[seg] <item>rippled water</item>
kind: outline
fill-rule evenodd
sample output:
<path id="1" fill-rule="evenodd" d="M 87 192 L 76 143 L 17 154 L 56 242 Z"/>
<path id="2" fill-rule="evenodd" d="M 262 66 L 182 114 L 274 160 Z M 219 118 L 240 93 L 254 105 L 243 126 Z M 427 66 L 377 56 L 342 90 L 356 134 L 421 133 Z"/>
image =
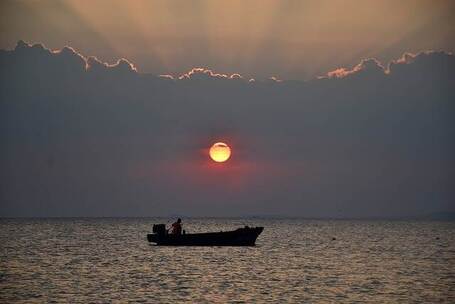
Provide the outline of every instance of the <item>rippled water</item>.
<path id="1" fill-rule="evenodd" d="M 235 219 L 184 219 L 184 228 L 189 232 L 226 230 L 245 225 L 266 227 L 258 239 L 256 247 L 160 247 L 149 245 L 144 238 L 153 223 L 166 222 L 162 219 L 63 219 L 0 220 L 0 303 L 28 302 L 32 303 L 67 302 L 73 303 L 126 302 L 166 303 L 187 302 L 355 302 L 364 303 L 455 302 L 455 222 L 337 221 Z"/>

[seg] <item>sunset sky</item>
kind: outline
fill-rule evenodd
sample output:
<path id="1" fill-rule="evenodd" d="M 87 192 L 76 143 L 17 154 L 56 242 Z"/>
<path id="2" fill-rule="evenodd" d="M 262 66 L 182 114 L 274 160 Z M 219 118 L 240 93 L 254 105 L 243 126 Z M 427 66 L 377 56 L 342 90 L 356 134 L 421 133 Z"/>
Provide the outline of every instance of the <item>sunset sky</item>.
<path id="1" fill-rule="evenodd" d="M 137 1 L 106 0 L 82 1 L 5 1 L 1 2 L 0 35 L 0 49 L 12 49 L 19 39 L 32 43 L 42 43 L 54 50 L 68 44 L 83 53 L 111 63 L 122 57 L 134 62 L 140 71 L 158 74 L 179 74 L 200 66 L 227 73 L 236 73 L 255 78 L 279 77 L 283 79 L 310 79 L 342 66 L 352 66 L 364 58 L 374 57 L 386 63 L 401 56 L 405 52 L 417 52 L 429 49 L 455 51 L 455 3 L 451 1 L 416 0 L 396 1 L 391 0 L 367 1 L 350 0 L 342 1 L 313 0 L 301 1 L 275 1 L 267 0 L 245 1 L 238 0 L 228 1 Z"/>
<path id="2" fill-rule="evenodd" d="M 0 216 L 213 216 L 276 215 L 315 217 L 377 217 L 418 216 L 455 211 L 455 121 L 455 48 L 455 1 L 260 1 L 0 1 Z M 218 164 L 209 157 L 209 148 L 217 142 L 228 144 L 231 153 L 215 156 L 228 159 Z"/>

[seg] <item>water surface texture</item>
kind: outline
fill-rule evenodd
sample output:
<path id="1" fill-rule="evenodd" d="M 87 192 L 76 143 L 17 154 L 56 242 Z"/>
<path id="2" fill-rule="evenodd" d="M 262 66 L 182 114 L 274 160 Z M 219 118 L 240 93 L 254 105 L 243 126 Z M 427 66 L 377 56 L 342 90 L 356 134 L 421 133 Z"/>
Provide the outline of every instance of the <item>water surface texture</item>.
<path id="1" fill-rule="evenodd" d="M 0 219 L 0 303 L 89 303 L 112 302 L 116 303 L 239 302 L 283 302 L 406 303 L 455 303 L 455 222 L 383 221 L 325 221 L 290 219 L 270 220 L 250 218 L 246 219 L 182 219 L 187 232 L 229 230 L 245 225 L 266 227 L 254 247 L 160 247 L 147 244 L 146 235 L 153 223 L 167 222 L 161 219 Z"/>

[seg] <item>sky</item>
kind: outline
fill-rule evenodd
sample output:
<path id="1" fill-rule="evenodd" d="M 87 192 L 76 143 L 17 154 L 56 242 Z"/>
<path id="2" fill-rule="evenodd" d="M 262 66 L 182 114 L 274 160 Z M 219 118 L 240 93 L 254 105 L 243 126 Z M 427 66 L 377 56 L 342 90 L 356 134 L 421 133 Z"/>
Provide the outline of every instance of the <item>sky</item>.
<path id="1" fill-rule="evenodd" d="M 273 1 L 269 0 L 243 1 L 239 0 L 227 1 L 137 1 L 106 0 L 80 1 L 15 1 L 5 0 L 0 3 L 0 49 L 13 49 L 19 39 L 32 43 L 42 43 L 53 49 L 58 49 L 66 45 L 72 46 L 87 56 L 95 56 L 104 62 L 115 63 L 118 58 L 125 58 L 136 64 L 140 71 L 158 74 L 181 74 L 195 67 L 203 67 L 231 74 L 238 73 L 253 78 L 268 78 L 274 76 L 288 80 L 308 80 L 340 67 L 353 66 L 364 58 L 373 57 L 385 62 L 398 58 L 405 52 L 415 53 L 430 49 L 454 52 L 455 48 L 455 5 L 453 1 L 414 0 L 397 1 L 391 0 L 371 1 L 347 0 Z"/>
<path id="2" fill-rule="evenodd" d="M 95 216 L 246 216 L 252 215 L 350 218 L 355 217 L 411 217 L 443 212 L 455 212 L 455 121 L 455 75 L 453 2 L 439 1 L 282 1 L 238 2 L 198 1 L 192 2 L 2 1 L 0 24 L 0 217 Z M 210 160 L 207 149 L 218 140 L 227 143 L 232 151 L 231 159 L 221 165 Z"/>

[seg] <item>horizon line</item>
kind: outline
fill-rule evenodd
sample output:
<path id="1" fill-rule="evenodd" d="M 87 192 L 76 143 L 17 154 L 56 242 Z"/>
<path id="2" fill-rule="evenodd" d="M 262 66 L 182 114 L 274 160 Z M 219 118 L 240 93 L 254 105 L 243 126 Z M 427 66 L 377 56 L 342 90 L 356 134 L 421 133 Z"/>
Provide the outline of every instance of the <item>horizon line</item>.
<path id="1" fill-rule="evenodd" d="M 455 221 L 455 211 L 449 211 L 445 212 L 437 212 L 419 215 L 401 215 L 379 216 L 347 216 L 343 217 L 325 216 L 309 216 L 275 215 L 233 215 L 229 216 L 207 215 L 190 215 L 188 216 L 178 215 L 137 216 L 0 216 L 0 220 L 23 219 L 39 219 L 37 220 L 54 219 L 56 220 L 61 219 L 156 219 L 173 219 L 179 217 L 185 219 L 255 219 L 264 220 L 271 219 L 269 220 L 279 219 L 302 220 L 399 220 L 430 220 Z"/>

